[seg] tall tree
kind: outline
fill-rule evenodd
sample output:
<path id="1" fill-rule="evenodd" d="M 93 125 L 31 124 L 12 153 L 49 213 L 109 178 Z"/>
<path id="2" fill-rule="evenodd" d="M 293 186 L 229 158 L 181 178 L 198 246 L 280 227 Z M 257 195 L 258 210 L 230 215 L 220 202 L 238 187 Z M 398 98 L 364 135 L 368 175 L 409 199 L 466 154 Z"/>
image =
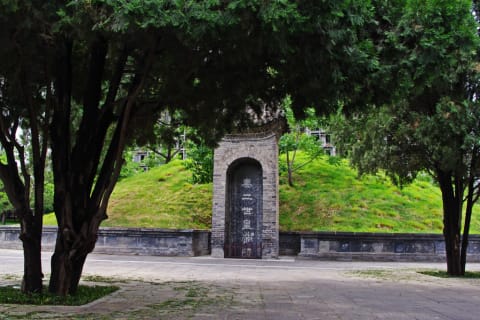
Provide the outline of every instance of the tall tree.
<path id="1" fill-rule="evenodd" d="M 0 99 L 2 116 L 0 120 L 0 143 L 6 161 L 0 161 L 0 178 L 4 184 L 5 192 L 14 209 L 14 214 L 20 221 L 21 229 L 20 236 L 24 251 L 24 274 L 22 284 L 22 292 L 41 292 L 43 287 L 42 280 L 41 248 L 42 222 L 44 210 L 44 173 L 47 148 L 46 144 L 47 126 L 39 128 L 35 125 L 29 129 L 21 127 L 26 125 L 22 117 L 17 113 L 18 109 L 12 107 L 13 103 Z M 23 145 L 17 137 L 21 134 L 28 134 L 32 140 L 30 145 Z M 31 105 L 26 105 L 29 112 L 35 113 L 39 105 L 31 101 Z M 33 181 L 34 205 L 32 209 L 30 203 L 31 195 L 31 185 Z M 27 158 L 27 148 L 33 148 L 32 159 Z M 28 163 L 31 159 L 33 163 L 33 174 L 29 168 Z M 6 91 L 0 90 L 3 94 Z"/>
<path id="2" fill-rule="evenodd" d="M 440 0 L 420 1 L 406 1 L 402 16 L 393 24 L 384 41 L 379 42 L 384 80 L 384 84 L 391 89 L 392 102 L 381 106 L 372 106 L 369 113 L 355 114 L 340 126 L 341 130 L 336 140 L 348 149 L 353 163 L 362 172 L 374 172 L 384 168 L 394 181 L 399 185 L 413 181 L 419 171 L 428 171 L 437 182 L 442 193 L 444 233 L 446 246 L 447 272 L 452 275 L 464 275 L 465 269 L 470 219 L 473 205 L 479 196 L 478 182 L 480 151 L 480 107 L 477 100 L 479 83 L 477 52 L 479 45 L 476 23 L 472 14 L 470 1 L 444 1 Z M 464 202 L 466 206 L 463 235 L 463 243 L 461 233 Z"/>
<path id="3" fill-rule="evenodd" d="M 52 262 L 49 290 L 60 295 L 75 293 L 87 255 L 93 250 L 101 221 L 107 218 L 106 207 L 122 166 L 122 153 L 129 138 L 136 134 L 135 125 L 147 126 L 145 121 L 155 121 L 162 110 L 181 110 L 185 116 L 185 123 L 192 126 L 212 145 L 231 127 L 247 124 L 246 105 L 258 112 L 266 108 L 276 108 L 287 93 L 292 93 L 294 111 L 300 115 L 306 104 L 327 111 L 341 99 L 345 105 L 360 104 L 364 97 L 360 89 L 367 85 L 364 75 L 375 66 L 374 50 L 365 30 L 371 23 L 372 11 L 368 1 L 333 0 L 325 1 L 256 1 L 242 0 L 220 1 L 212 0 L 192 1 L 151 0 L 19 1 L 0 1 L 0 29 L 7 38 L 16 39 L 15 46 L 29 52 L 42 62 L 41 68 L 32 68 L 29 75 L 36 87 L 44 88 L 52 107 L 50 132 L 55 191 L 54 208 L 58 223 L 58 235 Z M 38 47 L 31 51 L 27 39 L 17 38 L 23 20 L 31 23 L 30 35 L 40 39 Z M 1 68 L 0 77 L 9 83 L 11 75 Z M 27 113 L 23 113 L 30 127 L 37 119 Z M 32 96 L 33 86 L 22 86 L 30 91 L 25 96 Z M 1 55 L 6 54 L 2 46 Z"/>
<path id="4" fill-rule="evenodd" d="M 21 229 L 20 236 L 24 250 L 24 275 L 21 288 L 25 292 L 40 292 L 42 288 L 41 246 L 42 220 L 44 209 L 44 194 L 45 168 L 47 152 L 48 128 L 50 122 L 52 93 L 51 88 L 45 85 L 49 80 L 50 75 L 46 71 L 46 62 L 43 55 L 35 54 L 44 48 L 45 40 L 37 28 L 43 30 L 42 22 L 38 17 L 35 9 L 28 7 L 19 8 L 15 2 L 0 3 L 4 13 L 0 17 L 0 39 L 2 46 L 0 53 L 0 142 L 3 156 L 0 162 L 0 177 L 9 200 L 13 206 L 16 216 L 20 219 Z M 33 208 L 31 208 L 31 195 L 33 195 Z"/>

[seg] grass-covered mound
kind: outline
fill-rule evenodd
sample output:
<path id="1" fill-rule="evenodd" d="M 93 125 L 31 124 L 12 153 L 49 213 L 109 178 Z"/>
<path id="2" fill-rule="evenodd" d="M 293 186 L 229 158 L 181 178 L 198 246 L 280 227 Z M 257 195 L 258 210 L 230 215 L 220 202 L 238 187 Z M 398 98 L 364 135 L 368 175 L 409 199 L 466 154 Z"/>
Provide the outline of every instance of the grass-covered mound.
<path id="1" fill-rule="evenodd" d="M 391 184 L 387 178 L 379 176 L 366 176 L 358 179 L 356 171 L 349 167 L 346 160 L 331 164 L 327 157 L 321 157 L 305 166 L 294 174 L 295 187 L 288 187 L 284 173 L 280 177 L 280 226 L 283 231 L 311 230 L 316 231 L 396 232 L 411 232 L 442 233 L 442 212 L 440 191 L 431 181 L 429 177 L 421 177 L 414 183 L 401 189 Z M 193 228 L 210 229 L 212 204 L 212 184 L 196 185 L 191 183 L 191 173 L 178 160 L 171 163 L 125 179 L 118 183 L 112 196 L 108 210 L 109 218 L 101 226 L 143 227 L 183 229 Z M 480 233 L 480 212 L 476 208 L 472 218 L 471 233 Z M 50 215 L 46 220 L 46 224 L 56 224 Z M 297 155 L 298 164 L 305 160 L 301 155 Z"/>
<path id="2" fill-rule="evenodd" d="M 118 183 L 110 200 L 108 211 L 109 218 L 101 226 L 121 226 L 181 229 L 203 229 L 210 228 L 211 222 L 212 205 L 211 201 L 212 189 L 212 184 L 191 184 L 191 172 L 186 169 L 179 159 L 166 165 L 161 166 L 125 179 Z"/>
<path id="3" fill-rule="evenodd" d="M 212 206 L 211 202 L 212 184 L 194 184 L 190 183 L 191 173 L 183 165 L 179 159 L 166 165 L 160 166 L 124 179 L 118 182 L 111 197 L 107 213 L 109 218 L 101 223 L 103 227 L 134 227 L 180 229 L 209 229 L 211 224 L 211 216 Z M 56 225 L 56 220 L 53 214 L 45 215 L 44 225 Z"/>
<path id="4" fill-rule="evenodd" d="M 401 189 L 393 185 L 386 177 L 369 175 L 359 178 L 357 172 L 348 165 L 347 161 L 329 163 L 327 156 L 314 161 L 300 169 L 295 176 L 295 184 L 293 188 L 287 185 L 286 177 L 281 176 L 280 201 L 280 224 L 282 230 L 344 231 L 369 232 L 411 232 L 442 233 L 442 208 L 440 189 L 433 184 L 428 176 L 420 177 L 412 184 Z M 480 230 L 480 218 L 476 213 L 471 227 L 477 234 Z M 300 155 L 297 161 L 301 163 L 307 160 Z"/>

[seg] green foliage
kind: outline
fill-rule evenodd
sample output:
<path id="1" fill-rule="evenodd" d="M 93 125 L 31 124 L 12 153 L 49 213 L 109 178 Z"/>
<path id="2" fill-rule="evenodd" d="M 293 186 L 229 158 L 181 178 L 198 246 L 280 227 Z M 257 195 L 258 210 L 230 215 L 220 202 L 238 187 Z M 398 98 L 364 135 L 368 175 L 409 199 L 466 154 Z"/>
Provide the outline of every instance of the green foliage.
<path id="1" fill-rule="evenodd" d="M 341 116 L 337 118 L 335 123 L 332 127 L 335 137 L 336 144 L 347 154 L 349 158 L 358 170 L 360 175 L 367 173 L 376 174 L 379 169 L 384 169 L 393 182 L 399 185 L 403 185 L 414 180 L 418 172 L 424 169 L 421 162 L 423 158 L 423 151 L 414 138 L 407 135 L 407 132 L 412 130 L 412 126 L 401 121 L 402 117 L 410 117 L 412 114 L 404 109 L 397 108 L 395 115 L 386 112 L 386 108 L 372 108 L 370 112 L 353 117 L 347 121 Z M 418 158 L 407 157 L 406 149 L 412 150 L 412 154 L 418 153 Z"/>
<path id="2" fill-rule="evenodd" d="M 298 150 L 303 151 L 313 157 L 318 156 L 321 152 L 321 147 L 314 137 L 311 136 L 304 133 L 306 128 L 312 129 L 316 129 L 325 125 L 325 121 L 320 117 L 315 114 L 315 110 L 311 108 L 306 109 L 304 119 L 296 120 L 293 111 L 291 108 L 291 98 L 286 98 L 284 102 L 284 111 L 290 132 L 283 135 L 279 142 L 280 153 L 292 152 Z"/>
<path id="3" fill-rule="evenodd" d="M 295 55 L 296 59 L 290 63 L 286 63 L 276 68 L 280 75 L 288 74 L 283 85 L 287 87 L 292 98 L 292 108 L 296 115 L 302 114 L 305 107 L 313 106 L 319 113 L 327 113 L 336 109 L 340 102 L 348 108 L 361 108 L 372 96 L 368 89 L 371 85 L 368 75 L 378 68 L 378 62 L 373 42 L 367 31 L 371 26 L 376 25 L 374 18 L 374 7 L 370 1 L 322 1 L 308 0 L 298 2 L 298 9 L 303 19 L 301 26 L 302 32 L 291 36 L 288 40 L 308 43 L 311 39 L 316 44 L 294 49 L 290 52 Z M 311 78 L 314 73 L 315 77 Z"/>
<path id="4" fill-rule="evenodd" d="M 149 168 L 149 169 L 152 168 L 159 166 L 165 163 L 164 159 L 160 158 L 156 153 L 150 151 L 148 154 L 148 156 L 140 163 L 143 165 Z"/>
<path id="5" fill-rule="evenodd" d="M 380 106 L 374 106 L 362 113 L 355 114 L 346 121 L 338 116 L 335 127 L 336 143 L 347 152 L 353 163 L 361 173 L 369 172 L 374 173 L 379 169 L 385 169 L 394 182 L 401 185 L 412 181 L 419 172 L 426 170 L 434 174 L 439 169 L 446 171 L 466 171 L 465 163 L 478 141 L 478 124 L 480 117 L 477 104 L 471 97 L 478 81 L 474 71 L 476 51 L 479 45 L 475 22 L 471 13 L 471 3 L 467 1 L 408 1 L 402 16 L 391 23 L 396 25 L 386 32 L 386 38 L 382 50 L 385 54 L 382 67 L 390 74 L 394 70 L 395 78 L 384 78 L 384 84 L 390 88 L 392 98 L 388 104 Z"/>
<path id="6" fill-rule="evenodd" d="M 285 154 L 288 152 L 302 151 L 304 152 L 313 158 L 322 154 L 322 149 L 319 143 L 315 137 L 306 134 L 302 132 L 291 132 L 283 135 L 282 136 L 279 143 L 280 153 Z"/>
<path id="7" fill-rule="evenodd" d="M 124 163 L 121 169 L 119 177 L 119 181 L 128 177 L 130 177 L 134 175 L 139 172 L 139 164 L 133 161 L 133 149 L 129 149 L 124 151 L 123 157 L 125 162 Z"/>
<path id="8" fill-rule="evenodd" d="M 213 178 L 213 150 L 209 147 L 202 143 L 198 144 L 191 142 L 187 144 L 187 158 L 184 162 L 185 167 L 192 171 L 192 182 L 200 184 L 208 183 L 212 182 Z"/>
<path id="9" fill-rule="evenodd" d="M 3 184 L 1 180 L 0 182 L 0 213 L 6 210 L 9 210 L 13 209 L 12 205 L 11 204 L 6 193 L 5 193 L 3 189 Z"/>
<path id="10" fill-rule="evenodd" d="M 426 171 L 435 178 L 442 193 L 444 231 L 448 272 L 453 275 L 461 275 L 465 270 L 469 229 L 473 205 L 480 196 L 479 189 L 475 186 L 480 166 L 480 137 L 478 127 L 480 116 L 477 99 L 479 92 L 478 58 L 477 54 L 480 47 L 477 24 L 473 15 L 471 1 L 414 0 L 406 2 L 402 13 L 395 12 L 379 48 L 381 67 L 379 73 L 383 88 L 391 97 L 382 104 L 376 104 L 361 114 L 355 114 L 347 121 L 340 125 L 338 144 L 348 151 L 353 164 L 359 168 L 360 173 L 373 172 L 383 168 L 397 185 L 411 183 L 419 172 Z M 466 202 L 465 213 L 462 207 Z"/>
<path id="11" fill-rule="evenodd" d="M 293 185 L 293 179 L 292 174 L 297 170 L 323 153 L 323 149 L 319 142 L 312 135 L 308 135 L 303 131 L 307 128 L 312 129 L 320 128 L 323 124 L 321 118 L 315 115 L 315 110 L 312 108 L 307 109 L 305 113 L 305 118 L 301 120 L 296 120 L 291 105 L 291 100 L 288 96 L 283 103 L 284 112 L 289 128 L 289 132 L 282 135 L 279 142 L 280 153 L 286 155 L 285 159 L 286 159 L 285 165 L 281 164 L 280 167 L 280 172 L 286 172 L 289 178 L 288 180 L 290 185 Z M 296 153 L 301 150 L 310 157 L 299 165 L 296 160 Z"/>
<path id="12" fill-rule="evenodd" d="M 54 211 L 54 205 L 53 207 L 54 201 L 54 186 L 52 182 L 46 182 L 44 186 L 44 213 L 49 213 Z"/>
<path id="13" fill-rule="evenodd" d="M 181 112 L 171 112 L 167 110 L 162 112 L 159 119 L 152 123 L 148 122 L 147 125 L 135 126 L 137 132 L 135 139 L 135 144 L 140 147 L 153 153 L 148 162 L 162 158 L 163 162 L 167 163 L 174 159 L 182 150 L 183 145 L 187 135 L 195 131 L 191 128 L 189 128 L 184 125 L 184 118 Z"/>
<path id="14" fill-rule="evenodd" d="M 53 203 L 54 187 L 52 183 L 50 182 L 46 182 L 44 188 L 44 212 L 41 213 L 48 213 L 53 211 Z M 1 186 L 0 189 L 0 212 L 4 211 L 5 210 L 12 210 L 13 208 L 5 192 L 2 191 Z M 0 181 L 0 187 L 2 183 Z M 31 205 L 32 205 L 33 208 L 33 202 Z"/>
<path id="15" fill-rule="evenodd" d="M 110 0 L 106 1 L 97 1 L 110 8 L 111 14 L 95 27 L 118 32 L 126 32 L 136 28 L 140 29 L 174 27 L 181 27 L 186 28 L 191 33 L 199 33 L 200 29 L 195 31 L 191 21 L 197 21 L 198 24 L 204 23 L 219 24 L 227 22 L 223 18 L 220 11 L 215 10 L 219 1 L 181 1 L 153 0 L 147 1 L 141 0 L 127 1 Z"/>
<path id="16" fill-rule="evenodd" d="M 33 305 L 55 305 L 78 306 L 83 305 L 96 300 L 117 291 L 119 288 L 115 286 L 90 286 L 80 285 L 76 294 L 63 297 L 51 294 L 52 293 L 32 293 L 28 294 L 22 293 L 20 289 L 15 287 L 5 286 L 0 287 L 0 304 L 10 304 Z"/>
<path id="17" fill-rule="evenodd" d="M 16 0 L 1 0 L 0 3 L 0 10 L 4 11 L 5 12 L 15 12 L 17 9 L 18 11 L 18 1 Z"/>

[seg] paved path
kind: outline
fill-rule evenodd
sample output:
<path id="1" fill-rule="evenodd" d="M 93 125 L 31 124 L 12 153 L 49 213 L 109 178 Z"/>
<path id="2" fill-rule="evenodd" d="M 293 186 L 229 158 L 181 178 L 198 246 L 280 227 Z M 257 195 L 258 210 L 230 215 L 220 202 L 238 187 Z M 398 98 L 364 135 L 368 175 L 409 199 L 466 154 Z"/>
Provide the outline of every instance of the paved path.
<path id="1" fill-rule="evenodd" d="M 84 271 L 84 279 L 116 283 L 121 289 L 115 293 L 85 306 L 76 307 L 28 306 L 0 305 L 0 319 L 59 319 L 291 319 L 440 319 L 476 319 L 480 319 L 480 279 L 441 279 L 420 274 L 415 271 L 426 269 L 444 269 L 446 265 L 435 263 L 413 263 L 345 262 L 297 260 L 288 256 L 278 260 L 247 260 L 215 259 L 208 257 L 178 258 L 102 255 L 89 255 Z M 22 251 L 0 250 L 0 284 L 18 284 L 23 267 Z M 44 271 L 48 275 L 50 254 L 44 253 Z M 480 264 L 469 264 L 466 269 L 480 272 Z"/>

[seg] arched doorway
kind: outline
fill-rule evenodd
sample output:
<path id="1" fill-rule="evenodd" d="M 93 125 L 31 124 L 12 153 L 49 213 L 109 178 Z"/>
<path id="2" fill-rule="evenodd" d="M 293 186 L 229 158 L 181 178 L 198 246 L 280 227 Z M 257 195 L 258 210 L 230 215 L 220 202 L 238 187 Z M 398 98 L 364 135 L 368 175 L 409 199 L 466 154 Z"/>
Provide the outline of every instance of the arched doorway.
<path id="1" fill-rule="evenodd" d="M 263 177 L 262 168 L 259 162 L 250 158 L 243 158 L 237 160 L 229 166 L 227 173 L 227 185 L 225 221 L 225 258 L 262 258 L 262 230 L 263 210 L 262 206 L 263 198 Z"/>

